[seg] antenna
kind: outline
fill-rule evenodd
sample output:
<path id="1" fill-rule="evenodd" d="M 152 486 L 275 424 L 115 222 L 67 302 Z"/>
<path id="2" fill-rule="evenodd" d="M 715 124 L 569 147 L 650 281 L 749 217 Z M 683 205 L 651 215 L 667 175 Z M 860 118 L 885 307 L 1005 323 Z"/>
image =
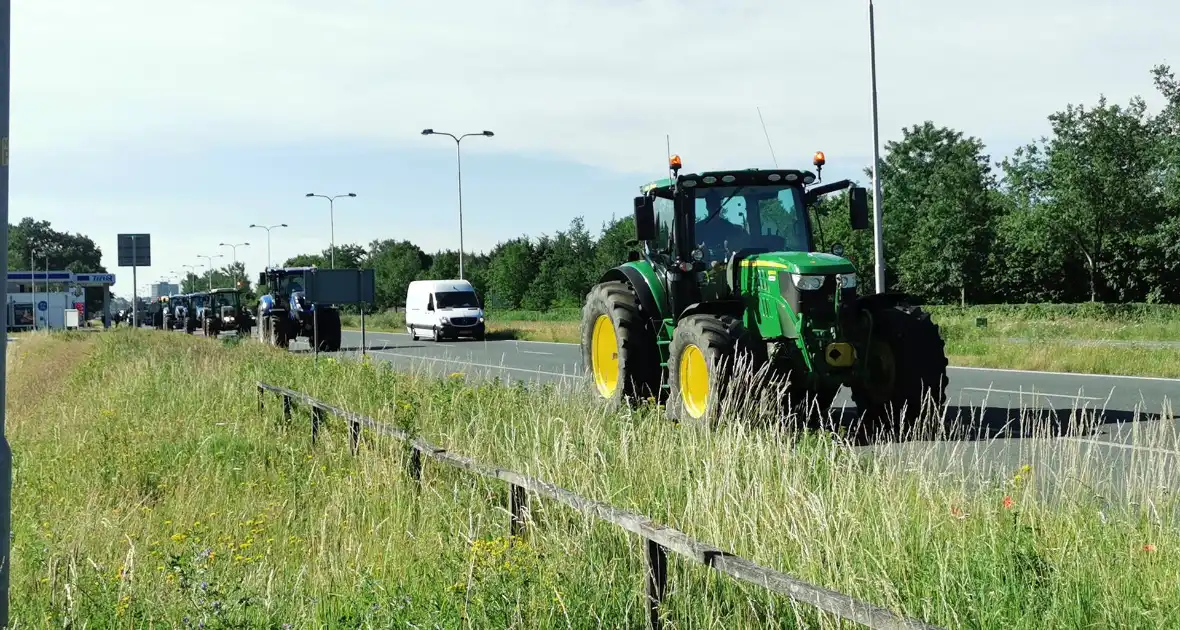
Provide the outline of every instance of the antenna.
<path id="1" fill-rule="evenodd" d="M 759 117 L 766 140 L 772 156 L 772 159 L 775 165 L 776 169 L 778 168 L 777 158 L 775 156 L 774 150 L 769 135 L 767 131 L 766 126 L 759 107 L 757 109 Z"/>
<path id="2" fill-rule="evenodd" d="M 671 161 L 670 138 L 670 134 L 666 134 L 666 150 L 667 154 L 666 159 L 666 163 L 668 166 L 669 180 L 674 178 L 671 165 Z"/>

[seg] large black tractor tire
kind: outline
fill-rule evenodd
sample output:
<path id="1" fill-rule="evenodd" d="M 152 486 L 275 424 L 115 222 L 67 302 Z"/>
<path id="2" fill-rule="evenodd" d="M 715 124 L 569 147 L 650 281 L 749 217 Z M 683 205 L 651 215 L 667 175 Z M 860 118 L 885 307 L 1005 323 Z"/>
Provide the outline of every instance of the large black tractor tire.
<path id="1" fill-rule="evenodd" d="M 195 317 L 189 316 L 185 318 L 185 323 L 184 327 L 186 334 L 193 334 L 197 326 L 197 322 Z"/>
<path id="2" fill-rule="evenodd" d="M 173 319 L 171 315 L 165 315 L 163 319 L 163 323 L 162 328 L 166 331 L 171 331 L 173 328 Z"/>
<path id="3" fill-rule="evenodd" d="M 213 318 L 206 318 L 206 336 L 213 338 L 217 338 L 221 331 L 220 320 Z"/>
<path id="4" fill-rule="evenodd" d="M 902 433 L 917 430 L 924 435 L 937 421 L 946 399 L 948 361 L 938 325 L 932 321 L 929 314 L 915 306 L 903 304 L 872 309 L 873 329 L 867 358 L 867 380 L 851 387 L 852 399 L 861 418 L 861 431 L 867 439 L 900 438 Z M 924 419 L 922 414 L 932 403 L 935 417 Z"/>
<path id="5" fill-rule="evenodd" d="M 342 334 L 339 312 L 335 310 L 327 310 L 319 314 L 317 324 L 319 339 L 317 340 L 319 352 L 336 352 L 340 350 Z"/>
<path id="6" fill-rule="evenodd" d="M 632 403 L 649 398 L 657 399 L 661 396 L 660 378 L 661 374 L 660 357 L 655 334 L 647 323 L 648 316 L 640 308 L 638 299 L 631 287 L 623 281 L 609 281 L 594 286 L 588 294 L 583 308 L 580 329 L 582 362 L 598 395 L 612 408 L 625 402 Z"/>
<path id="7" fill-rule="evenodd" d="M 762 366 L 762 356 L 748 334 L 740 318 L 726 315 L 699 314 L 682 318 L 677 324 L 669 350 L 668 369 L 669 399 L 667 405 L 667 415 L 672 419 L 680 421 L 712 421 L 716 420 L 730 392 L 734 377 L 752 378 Z M 743 372 L 735 372 L 740 362 Z"/>

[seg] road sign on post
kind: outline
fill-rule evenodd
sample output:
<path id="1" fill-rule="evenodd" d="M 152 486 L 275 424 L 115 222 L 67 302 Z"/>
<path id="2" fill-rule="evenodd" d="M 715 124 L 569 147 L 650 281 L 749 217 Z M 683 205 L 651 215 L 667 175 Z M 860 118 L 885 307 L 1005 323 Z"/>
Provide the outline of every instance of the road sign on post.
<path id="1" fill-rule="evenodd" d="M 133 294 L 132 307 L 132 327 L 138 327 L 137 267 L 151 267 L 150 234 L 117 234 L 118 263 L 119 267 L 132 267 L 132 280 Z"/>

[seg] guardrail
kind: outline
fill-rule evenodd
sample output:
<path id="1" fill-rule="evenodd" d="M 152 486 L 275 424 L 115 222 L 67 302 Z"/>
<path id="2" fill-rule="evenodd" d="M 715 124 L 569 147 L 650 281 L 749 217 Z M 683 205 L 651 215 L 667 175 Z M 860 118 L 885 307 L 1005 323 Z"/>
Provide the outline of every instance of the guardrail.
<path id="1" fill-rule="evenodd" d="M 528 493 L 563 503 L 581 513 L 613 524 L 646 540 L 646 588 L 648 619 L 652 629 L 661 629 L 660 608 L 666 591 L 668 551 L 746 583 L 762 587 L 818 609 L 875 630 L 942 630 L 938 627 L 909 617 L 902 617 L 888 610 L 778 572 L 696 540 L 676 529 L 656 523 L 645 517 L 577 494 L 549 483 L 509 470 L 484 464 L 444 449 L 389 425 L 314 398 L 304 393 L 286 388 L 257 382 L 259 414 L 264 412 L 264 393 L 271 392 L 282 398 L 284 419 L 291 422 L 295 402 L 304 404 L 311 408 L 311 436 L 314 445 L 329 413 L 347 422 L 350 448 L 353 455 L 358 454 L 361 430 L 367 428 L 383 435 L 404 441 L 412 447 L 408 470 L 413 479 L 421 483 L 422 455 L 443 464 L 487 478 L 500 480 L 509 484 L 510 533 L 514 536 L 523 535 L 528 520 Z"/>

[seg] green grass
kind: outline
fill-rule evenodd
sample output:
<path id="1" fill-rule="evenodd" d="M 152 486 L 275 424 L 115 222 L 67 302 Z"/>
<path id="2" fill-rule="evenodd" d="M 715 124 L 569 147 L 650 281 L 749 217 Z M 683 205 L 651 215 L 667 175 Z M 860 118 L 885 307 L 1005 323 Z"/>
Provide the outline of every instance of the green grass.
<path id="1" fill-rule="evenodd" d="M 966 309 L 937 306 L 929 308 L 947 343 L 947 353 L 954 365 L 997 368 L 1180 378 L 1180 346 L 1163 347 L 1125 345 L 1077 344 L 1076 340 L 1135 342 L 1180 342 L 1180 308 L 1167 305 L 1063 305 L 1023 305 L 970 307 Z M 578 309 L 560 309 L 551 312 L 517 311 L 493 312 L 488 315 L 489 337 L 568 343 L 579 343 Z M 366 325 L 370 330 L 401 332 L 405 330 L 404 315 L 400 313 L 380 313 L 367 318 Z M 346 327 L 359 328 L 359 318 L 347 314 L 343 319 Z M 987 319 L 987 326 L 977 326 L 979 316 Z"/>
<path id="2" fill-rule="evenodd" d="M 713 427 L 669 424 L 654 408 L 612 415 L 574 391 L 468 383 L 461 373 L 445 379 L 398 373 L 368 363 L 310 359 L 247 342 L 231 343 L 157 332 L 120 330 L 101 334 L 22 335 L 9 349 L 9 426 L 15 460 L 12 591 L 14 628 L 30 626 L 263 628 L 514 627 L 643 627 L 643 549 L 637 538 L 556 505 L 536 503 L 527 541 L 509 544 L 505 487 L 427 463 L 421 489 L 404 474 L 404 447 L 367 438 L 359 457 L 350 457 L 344 428 L 331 420 L 318 445 L 310 445 L 307 411 L 297 408 L 293 426 L 284 425 L 275 398 L 260 418 L 252 382 L 258 379 L 294 388 L 410 430 L 456 452 L 545 479 L 596 499 L 635 510 L 756 562 L 946 627 L 1029 629 L 1089 627 L 1156 628 L 1180 626 L 1179 532 L 1159 518 L 1176 508 L 1174 470 L 1146 456 L 1127 469 L 1112 492 L 1134 502 L 1126 511 L 1096 493 L 1111 471 L 1076 442 L 1062 447 L 1064 467 L 1050 476 L 1036 468 L 984 479 L 942 474 L 933 462 L 869 457 L 821 436 L 799 438 L 765 427 L 768 418 L 756 409 L 739 410 L 744 421 Z M 669 577 L 668 628 L 841 628 L 802 606 L 672 558 Z M 1037 489 L 1047 483 L 1058 495 L 1050 506 Z"/>

